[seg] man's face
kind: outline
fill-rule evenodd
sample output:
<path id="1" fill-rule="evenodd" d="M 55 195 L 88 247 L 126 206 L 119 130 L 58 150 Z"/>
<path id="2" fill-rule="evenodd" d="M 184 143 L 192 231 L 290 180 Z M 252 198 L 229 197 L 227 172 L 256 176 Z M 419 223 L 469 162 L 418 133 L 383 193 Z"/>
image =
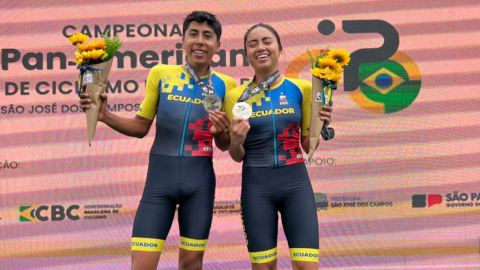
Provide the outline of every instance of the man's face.
<path id="1" fill-rule="evenodd" d="M 208 22 L 199 23 L 195 21 L 192 21 L 187 29 L 184 34 L 183 39 L 182 37 L 183 47 L 185 50 L 188 57 L 188 61 L 192 66 L 197 68 L 210 65 L 212 59 L 216 52 L 218 52 L 220 46 L 220 42 L 217 42 L 217 36 L 214 31 L 207 23 Z"/>

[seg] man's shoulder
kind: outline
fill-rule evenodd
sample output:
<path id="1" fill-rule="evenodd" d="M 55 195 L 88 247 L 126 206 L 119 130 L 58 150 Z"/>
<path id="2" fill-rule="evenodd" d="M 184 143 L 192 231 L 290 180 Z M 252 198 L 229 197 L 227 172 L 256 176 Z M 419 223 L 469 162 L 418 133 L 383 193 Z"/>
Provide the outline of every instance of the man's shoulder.
<path id="1" fill-rule="evenodd" d="M 231 83 L 236 84 L 235 80 L 231 77 L 222 73 L 215 71 L 213 71 L 213 74 L 217 76 L 219 78 L 227 83 Z"/>

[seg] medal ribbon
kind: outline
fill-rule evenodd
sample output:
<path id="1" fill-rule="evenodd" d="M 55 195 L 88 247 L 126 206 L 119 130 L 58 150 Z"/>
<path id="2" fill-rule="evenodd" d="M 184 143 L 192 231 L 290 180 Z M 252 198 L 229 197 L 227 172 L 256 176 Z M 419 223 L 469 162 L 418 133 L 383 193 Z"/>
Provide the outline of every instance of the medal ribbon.
<path id="1" fill-rule="evenodd" d="M 279 77 L 280 77 L 280 72 L 277 70 L 274 74 L 270 75 L 267 79 L 252 89 L 253 81 L 255 80 L 255 76 L 250 83 L 244 91 L 241 96 L 238 100 L 237 102 L 243 102 L 251 98 L 262 91 L 264 89 L 268 87 Z"/>
<path id="2" fill-rule="evenodd" d="M 336 90 L 337 88 L 337 84 L 333 83 L 329 80 L 325 81 L 322 80 L 323 87 L 320 93 L 321 93 L 321 97 L 323 106 L 327 105 L 330 103 L 332 96 L 332 90 Z"/>
<path id="3" fill-rule="evenodd" d="M 213 82 L 211 76 L 211 70 L 209 66 L 208 73 L 208 85 L 204 83 L 194 70 L 187 61 L 185 65 L 186 68 L 189 74 L 194 80 L 197 85 L 208 95 L 214 95 L 215 93 Z"/>

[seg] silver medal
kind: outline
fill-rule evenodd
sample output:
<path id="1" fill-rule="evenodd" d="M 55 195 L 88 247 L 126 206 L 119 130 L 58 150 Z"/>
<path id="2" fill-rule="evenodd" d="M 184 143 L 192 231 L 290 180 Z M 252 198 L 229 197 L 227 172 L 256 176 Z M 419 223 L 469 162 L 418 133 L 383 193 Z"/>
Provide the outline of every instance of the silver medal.
<path id="1" fill-rule="evenodd" d="M 252 114 L 252 108 L 248 103 L 244 102 L 239 102 L 235 104 L 232 111 L 234 117 L 237 118 L 241 118 L 245 119 L 245 120 L 250 118 Z"/>
<path id="2" fill-rule="evenodd" d="M 210 113 L 216 110 L 221 110 L 222 106 L 222 101 L 219 96 L 213 95 L 207 95 L 203 101 L 203 106 L 206 112 L 209 113 Z"/>

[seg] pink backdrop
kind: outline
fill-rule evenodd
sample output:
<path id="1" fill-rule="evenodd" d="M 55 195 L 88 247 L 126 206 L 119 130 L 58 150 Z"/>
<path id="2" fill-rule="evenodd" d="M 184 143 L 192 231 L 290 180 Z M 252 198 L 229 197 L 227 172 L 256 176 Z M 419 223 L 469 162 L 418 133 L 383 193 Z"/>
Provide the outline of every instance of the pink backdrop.
<path id="1" fill-rule="evenodd" d="M 362 25 L 364 20 L 381 20 L 392 26 L 398 32 L 399 44 L 395 54 L 382 60 L 360 65 L 359 86 L 355 91 L 345 91 L 343 83 L 335 93 L 333 125 L 337 138 L 321 145 L 311 162 L 306 161 L 317 200 L 320 231 L 320 269 L 475 269 L 480 266 L 480 90 L 479 60 L 480 56 L 480 4 L 475 0 L 374 1 L 336 0 L 324 5 L 315 0 L 295 1 L 113 1 L 102 3 L 74 4 L 68 1 L 0 1 L 0 46 L 2 50 L 0 88 L 0 269 L 129 269 L 132 220 L 144 186 L 149 151 L 155 134 L 154 126 L 146 138 L 139 140 L 118 134 L 101 123 L 91 148 L 87 143 L 84 114 L 78 111 L 78 99 L 72 91 L 78 74 L 75 67 L 66 63 L 74 58 L 73 49 L 64 36 L 81 31 L 90 31 L 93 36 L 108 28 L 117 32 L 125 42 L 121 52 L 131 55 L 114 61 L 110 78 L 111 86 L 109 96 L 110 109 L 122 116 L 133 117 L 144 96 L 145 79 L 151 66 L 161 62 L 175 64 L 184 56 L 180 46 L 182 18 L 194 9 L 207 10 L 216 14 L 223 24 L 222 51 L 214 59 L 217 71 L 230 75 L 240 84 L 241 78 L 250 78 L 254 72 L 235 51 L 243 49 L 243 36 L 248 27 L 259 22 L 271 24 L 280 34 L 285 53 L 281 60 L 281 72 L 294 77 L 310 79 L 305 52 L 326 47 L 343 48 L 350 52 L 383 46 L 384 38 L 378 33 L 350 33 L 341 25 L 347 20 L 360 20 L 354 25 Z M 231 161 L 228 154 L 215 151 L 214 160 L 217 177 L 216 210 L 205 259 L 205 269 L 249 269 L 250 265 L 238 211 L 241 165 Z M 161 259 L 161 269 L 176 269 L 179 243 L 178 227 L 175 220 Z M 279 234 L 279 269 L 291 269 L 285 235 Z M 320 34 L 318 26 L 322 20 L 330 20 L 336 28 L 331 35 Z M 369 52 L 351 60 L 374 57 L 378 52 Z M 346 81 L 356 79 L 347 75 Z"/>

